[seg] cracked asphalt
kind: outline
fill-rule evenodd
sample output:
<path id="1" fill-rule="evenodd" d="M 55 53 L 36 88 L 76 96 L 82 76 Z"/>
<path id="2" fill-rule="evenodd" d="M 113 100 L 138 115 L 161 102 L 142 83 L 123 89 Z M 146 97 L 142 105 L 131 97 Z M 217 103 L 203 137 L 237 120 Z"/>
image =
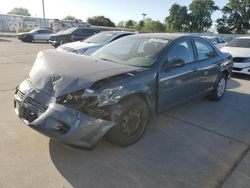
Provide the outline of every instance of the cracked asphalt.
<path id="1" fill-rule="evenodd" d="M 23 80 L 27 78 L 38 51 L 44 49 L 53 48 L 48 44 L 38 43 L 34 44 L 21 42 L 12 38 L 0 38 L 0 169 L 0 187 L 108 187 L 130 187 L 199 188 L 221 187 L 226 188 L 250 187 L 250 155 L 249 151 L 250 137 L 250 77 L 237 77 L 230 80 L 226 94 L 221 102 L 212 102 L 204 98 L 199 98 L 179 106 L 155 118 L 148 127 L 143 137 L 138 143 L 126 148 L 115 146 L 105 141 L 101 141 L 95 149 L 91 151 L 81 150 L 67 147 L 48 138 L 36 132 L 25 125 L 18 119 L 13 109 L 13 100 L 14 88 Z"/>

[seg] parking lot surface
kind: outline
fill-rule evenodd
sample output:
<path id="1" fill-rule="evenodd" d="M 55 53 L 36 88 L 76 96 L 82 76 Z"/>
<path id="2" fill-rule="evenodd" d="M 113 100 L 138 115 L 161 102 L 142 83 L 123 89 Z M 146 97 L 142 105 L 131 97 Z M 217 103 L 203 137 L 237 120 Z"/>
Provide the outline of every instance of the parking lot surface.
<path id="1" fill-rule="evenodd" d="M 138 143 L 126 148 L 115 146 L 105 141 L 101 141 L 95 149 L 90 151 L 71 148 L 56 142 L 36 132 L 25 125 L 17 118 L 13 108 L 13 96 L 16 86 L 27 77 L 38 51 L 44 49 L 52 48 L 50 44 L 36 43 L 24 43 L 11 38 L 0 38 L 0 139 L 0 187 L 123 187 L 183 187 L 187 188 L 216 187 L 250 187 L 250 156 L 249 152 L 250 136 L 250 79 L 246 77 L 238 77 L 230 80 L 226 94 L 220 102 L 212 102 L 203 97 L 181 105 L 155 118 L 148 127 L 145 134 Z"/>

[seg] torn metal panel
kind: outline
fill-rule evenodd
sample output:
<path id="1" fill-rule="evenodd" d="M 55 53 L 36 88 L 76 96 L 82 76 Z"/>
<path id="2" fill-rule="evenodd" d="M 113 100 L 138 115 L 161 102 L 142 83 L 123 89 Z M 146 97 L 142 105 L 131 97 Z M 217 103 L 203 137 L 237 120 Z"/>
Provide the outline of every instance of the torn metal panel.
<path id="1" fill-rule="evenodd" d="M 52 94 L 56 97 L 61 96 L 65 94 L 79 90 L 81 88 L 88 88 L 95 82 L 105 78 L 140 69 L 141 68 L 123 65 L 104 61 L 86 56 L 78 56 L 73 54 L 69 54 L 65 52 L 59 52 L 55 50 L 46 50 L 39 53 L 30 73 L 30 79 L 34 87 L 47 93 Z"/>

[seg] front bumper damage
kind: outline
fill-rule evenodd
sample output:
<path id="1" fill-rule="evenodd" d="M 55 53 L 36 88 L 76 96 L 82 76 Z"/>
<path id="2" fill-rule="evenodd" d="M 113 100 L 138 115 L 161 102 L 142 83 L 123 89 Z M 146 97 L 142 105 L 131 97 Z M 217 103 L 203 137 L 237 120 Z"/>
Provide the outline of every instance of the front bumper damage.
<path id="1" fill-rule="evenodd" d="M 89 116 L 81 112 L 64 106 L 56 103 L 56 98 L 41 91 L 35 89 L 29 81 L 26 80 L 17 87 L 14 98 L 14 105 L 15 111 L 22 121 L 26 123 L 30 127 L 43 134 L 51 138 L 59 141 L 69 145 L 73 145 L 90 149 L 94 147 L 97 143 L 116 123 L 110 121 L 104 120 Z"/>

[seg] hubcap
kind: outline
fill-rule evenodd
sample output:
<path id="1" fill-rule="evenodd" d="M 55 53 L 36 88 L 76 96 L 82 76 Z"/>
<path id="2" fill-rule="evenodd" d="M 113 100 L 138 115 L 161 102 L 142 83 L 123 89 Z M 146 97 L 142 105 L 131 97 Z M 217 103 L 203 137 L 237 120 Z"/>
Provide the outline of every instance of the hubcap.
<path id="1" fill-rule="evenodd" d="M 222 77 L 219 82 L 218 85 L 217 90 L 217 94 L 219 97 L 223 97 L 222 96 L 224 93 L 226 86 L 226 80 Z"/>
<path id="2" fill-rule="evenodd" d="M 140 130 L 141 126 L 141 114 L 139 110 L 134 109 L 129 111 L 125 114 L 125 115 L 122 120 L 121 129 L 122 132 L 125 136 L 130 137 L 137 135 Z"/>

